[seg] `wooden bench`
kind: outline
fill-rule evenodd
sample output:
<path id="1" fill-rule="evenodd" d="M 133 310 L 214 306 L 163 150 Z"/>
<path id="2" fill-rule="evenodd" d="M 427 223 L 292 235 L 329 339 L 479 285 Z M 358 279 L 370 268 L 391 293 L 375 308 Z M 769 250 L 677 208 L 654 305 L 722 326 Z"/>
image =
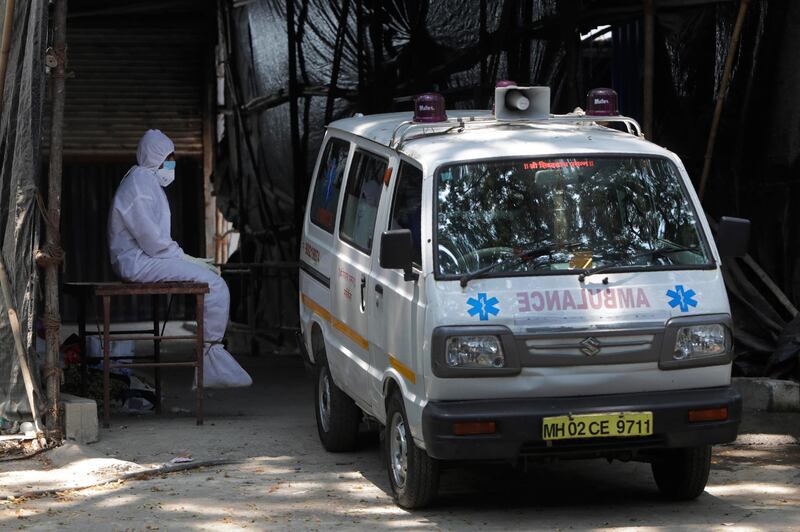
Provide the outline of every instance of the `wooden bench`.
<path id="1" fill-rule="evenodd" d="M 87 282 L 65 283 L 64 291 L 78 298 L 78 325 L 82 348 L 81 361 L 82 382 L 85 382 L 86 364 L 91 357 L 87 357 L 85 337 L 93 335 L 102 336 L 104 386 L 103 425 L 107 428 L 109 424 L 110 390 L 110 369 L 115 368 L 128 368 L 153 367 L 155 375 L 156 412 L 160 412 L 161 386 L 160 367 L 192 366 L 196 368 L 197 379 L 196 394 L 196 413 L 197 425 L 203 425 L 203 321 L 204 297 L 209 291 L 207 283 L 185 282 L 142 283 L 110 282 L 95 283 Z M 191 335 L 165 336 L 159 330 L 160 321 L 158 315 L 157 298 L 161 295 L 182 295 L 195 296 L 197 327 L 196 333 Z M 111 298 L 119 296 L 151 296 L 153 312 L 153 330 L 111 330 Z M 110 343 L 112 335 L 114 340 L 152 340 L 154 344 L 153 357 L 138 357 L 139 360 L 153 360 L 146 362 L 119 363 L 114 360 L 127 357 L 111 357 L 110 352 Z M 196 345 L 196 356 L 195 360 L 172 362 L 160 362 L 160 342 L 170 340 L 194 340 Z M 92 297 L 103 298 L 103 323 L 102 330 L 95 333 L 86 331 L 86 300 Z"/>

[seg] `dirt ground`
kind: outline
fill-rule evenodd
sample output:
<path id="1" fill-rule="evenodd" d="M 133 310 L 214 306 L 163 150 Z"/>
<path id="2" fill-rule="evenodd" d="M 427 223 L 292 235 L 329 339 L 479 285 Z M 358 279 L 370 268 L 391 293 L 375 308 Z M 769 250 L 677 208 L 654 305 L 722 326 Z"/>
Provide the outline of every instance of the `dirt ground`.
<path id="1" fill-rule="evenodd" d="M 21 462 L 0 463 L 0 497 L 53 485 L 66 488 L 50 495 L 0 501 L 0 529 L 5 530 L 240 530 L 363 530 L 532 530 L 800 530 L 800 414 L 748 414 L 737 443 L 717 447 L 706 493 L 690 503 L 671 503 L 660 498 L 646 464 L 593 461 L 563 462 L 522 472 L 497 466 L 451 468 L 444 472 L 440 497 L 433 508 L 410 513 L 392 504 L 376 433 L 363 433 L 359 452 L 340 454 L 327 454 L 318 442 L 313 412 L 312 387 L 298 358 L 289 356 L 252 358 L 239 357 L 254 379 L 253 387 L 242 390 L 217 390 L 206 392 L 206 425 L 197 427 L 192 416 L 191 370 L 176 368 L 165 375 L 166 415 L 114 415 L 110 429 L 101 429 L 101 441 L 87 446 L 70 445 Z M 196 464 L 210 460 L 230 460 L 234 463 L 165 474 L 146 474 L 142 479 L 121 481 L 81 490 L 67 488 L 160 466 L 176 457 L 190 457 Z M 179 357 L 184 347 L 177 347 L 171 355 Z"/>

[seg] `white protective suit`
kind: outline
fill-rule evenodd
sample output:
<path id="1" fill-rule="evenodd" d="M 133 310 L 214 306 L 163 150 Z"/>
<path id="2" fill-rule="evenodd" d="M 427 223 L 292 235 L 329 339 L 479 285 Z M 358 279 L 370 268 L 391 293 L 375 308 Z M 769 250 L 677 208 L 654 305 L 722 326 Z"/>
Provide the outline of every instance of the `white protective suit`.
<path id="1" fill-rule="evenodd" d="M 171 237 L 171 214 L 166 194 L 163 189 L 171 180 L 164 180 L 157 171 L 174 149 L 174 143 L 159 130 L 148 130 L 140 140 L 137 151 L 137 165 L 131 168 L 123 179 L 115 194 L 109 217 L 108 234 L 112 266 L 116 273 L 126 281 L 139 282 L 193 281 L 208 283 L 210 291 L 204 298 L 204 338 L 206 345 L 204 360 L 204 386 L 211 388 L 249 386 L 253 381 L 218 341 L 222 340 L 228 322 L 230 297 L 227 285 L 222 278 L 198 260 L 185 255 L 180 247 Z"/>

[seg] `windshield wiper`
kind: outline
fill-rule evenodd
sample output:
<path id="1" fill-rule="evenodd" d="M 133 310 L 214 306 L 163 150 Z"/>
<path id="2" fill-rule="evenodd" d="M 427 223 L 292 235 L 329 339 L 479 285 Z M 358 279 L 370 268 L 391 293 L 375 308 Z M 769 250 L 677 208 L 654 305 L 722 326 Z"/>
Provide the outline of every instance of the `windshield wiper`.
<path id="1" fill-rule="evenodd" d="M 573 242 L 564 244 L 551 244 L 535 247 L 510 256 L 479 269 L 462 275 L 460 279 L 460 285 L 462 288 L 466 287 L 469 281 L 480 277 L 501 265 L 505 265 L 517 261 L 525 261 L 532 258 L 551 253 L 557 250 L 568 249 L 581 245 L 581 242 Z"/>
<path id="2" fill-rule="evenodd" d="M 600 267 L 588 270 L 584 270 L 578 277 L 579 282 L 583 283 L 587 276 L 594 275 L 620 267 L 626 263 L 638 258 L 646 256 L 664 256 L 673 253 L 686 251 L 696 253 L 701 250 L 697 247 L 691 247 L 670 243 L 670 245 L 655 248 L 626 257 L 621 260 L 610 263 Z M 607 284 L 607 279 L 605 279 L 603 284 Z"/>

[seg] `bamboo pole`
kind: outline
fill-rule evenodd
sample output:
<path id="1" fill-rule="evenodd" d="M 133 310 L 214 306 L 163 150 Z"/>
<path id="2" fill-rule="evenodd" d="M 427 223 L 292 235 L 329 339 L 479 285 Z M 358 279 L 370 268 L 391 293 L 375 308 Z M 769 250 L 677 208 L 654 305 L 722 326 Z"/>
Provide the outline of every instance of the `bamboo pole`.
<path id="1" fill-rule="evenodd" d="M 778 286 L 760 266 L 751 255 L 747 254 L 742 257 L 742 261 L 749 267 L 750 267 L 757 277 L 764 283 L 767 288 L 790 315 L 793 318 L 798 315 L 798 310 Z M 707 221 L 712 230 L 716 233 L 718 226 L 718 222 L 706 213 Z"/>
<path id="2" fill-rule="evenodd" d="M 742 259 L 747 266 L 751 268 L 756 275 L 767 287 L 794 319 L 798 315 L 798 310 L 778 286 L 751 256 L 747 253 Z"/>
<path id="3" fill-rule="evenodd" d="M 288 87 L 290 110 L 290 130 L 292 165 L 292 176 L 294 183 L 294 221 L 296 229 L 302 227 L 302 218 L 306 188 L 300 141 L 299 124 L 298 86 L 297 75 L 295 12 L 295 0 L 287 0 L 287 33 L 289 80 Z M 280 239 L 276 234 L 278 248 L 282 250 Z M 299 251 L 300 231 L 297 230 L 298 237 L 297 242 L 297 248 Z"/>
<path id="4" fill-rule="evenodd" d="M 13 17 L 15 5 L 15 0 L 6 0 L 6 6 L 4 18 L 2 38 L 2 44 L 0 44 L 0 111 L 3 106 L 5 79 L 7 68 L 7 64 L 10 47 L 10 41 L 13 25 Z"/>
<path id="5" fill-rule="evenodd" d="M 60 391 L 59 355 L 60 332 L 59 294 L 58 290 L 59 270 L 64 257 L 60 245 L 61 187 L 62 172 L 63 122 L 65 95 L 66 47 L 66 24 L 67 0 L 56 0 L 54 16 L 54 52 L 57 62 L 53 75 L 52 116 L 50 138 L 50 148 L 46 243 L 44 249 L 37 255 L 38 263 L 45 265 L 45 314 L 44 319 L 46 331 L 46 374 L 48 405 L 46 425 L 50 434 L 60 432 L 59 413 Z"/>
<path id="6" fill-rule="evenodd" d="M 644 16 L 644 60 L 643 99 L 643 129 L 645 137 L 652 140 L 653 136 L 654 67 L 654 42 L 655 20 L 655 11 L 654 0 L 643 0 Z"/>
<path id="7" fill-rule="evenodd" d="M 703 200 L 711 165 L 714 147 L 722 109 L 730 81 L 733 63 L 741 33 L 745 16 L 750 0 L 740 0 L 739 9 L 735 25 L 731 37 L 724 68 L 717 97 L 706 149 L 704 160 L 704 164 L 698 189 L 699 200 Z"/>
<path id="8" fill-rule="evenodd" d="M 334 101 L 337 94 L 338 80 L 341 61 L 347 29 L 347 24 L 350 0 L 344 0 L 341 13 L 339 19 L 336 39 L 334 49 L 334 54 L 330 82 L 327 93 L 324 123 L 326 125 L 330 123 L 333 115 Z"/>
<path id="9" fill-rule="evenodd" d="M 22 339 L 18 317 L 14 308 L 14 302 L 12 298 L 9 279 L 5 263 L 0 256 L 0 287 L 6 306 L 9 321 L 12 330 L 16 352 L 33 419 L 34 426 L 37 434 L 41 432 L 39 415 L 34 395 L 34 388 L 29 366 L 28 367 L 26 350 L 23 346 Z"/>

